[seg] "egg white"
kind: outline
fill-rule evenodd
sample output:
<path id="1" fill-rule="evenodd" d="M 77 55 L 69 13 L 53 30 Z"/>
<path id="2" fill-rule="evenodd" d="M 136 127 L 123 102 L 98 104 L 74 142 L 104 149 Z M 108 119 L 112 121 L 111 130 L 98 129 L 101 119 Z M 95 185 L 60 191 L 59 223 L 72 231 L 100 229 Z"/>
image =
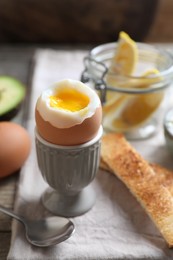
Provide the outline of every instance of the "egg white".
<path id="1" fill-rule="evenodd" d="M 67 79 L 65 80 L 59 81 L 49 88 L 43 91 L 41 95 L 38 99 L 37 101 L 36 108 L 40 114 L 44 121 L 47 121 L 52 125 L 57 128 L 69 128 L 76 125 L 80 124 L 86 119 L 92 117 L 95 113 L 97 108 L 101 106 L 100 100 L 96 92 L 86 85 L 81 82 L 76 80 Z M 50 102 L 49 97 L 57 94 L 58 90 L 68 89 L 69 88 L 74 89 L 80 92 L 89 97 L 89 104 L 84 108 L 78 111 L 73 112 L 71 111 L 60 108 L 55 108 L 50 106 Z"/>

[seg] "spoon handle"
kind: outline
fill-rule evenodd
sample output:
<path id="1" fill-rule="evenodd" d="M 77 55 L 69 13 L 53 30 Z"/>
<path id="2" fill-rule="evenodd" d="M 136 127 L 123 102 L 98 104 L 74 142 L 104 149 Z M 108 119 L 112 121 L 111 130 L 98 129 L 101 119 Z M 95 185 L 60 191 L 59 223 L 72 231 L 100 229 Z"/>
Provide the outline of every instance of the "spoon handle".
<path id="1" fill-rule="evenodd" d="M 22 217 L 17 215 L 10 209 L 8 209 L 0 205 L 0 212 L 2 212 L 22 222 L 23 222 L 23 218 Z"/>

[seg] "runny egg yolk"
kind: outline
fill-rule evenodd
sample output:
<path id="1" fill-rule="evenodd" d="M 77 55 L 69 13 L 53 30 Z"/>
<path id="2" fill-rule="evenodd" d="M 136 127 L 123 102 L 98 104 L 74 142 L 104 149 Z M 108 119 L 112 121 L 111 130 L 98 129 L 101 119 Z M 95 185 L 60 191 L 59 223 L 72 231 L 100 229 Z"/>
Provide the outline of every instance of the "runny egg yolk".
<path id="1" fill-rule="evenodd" d="M 88 106 L 90 99 L 89 101 L 89 97 L 82 93 L 74 89 L 66 89 L 62 90 L 57 93 L 56 94 L 49 97 L 51 107 L 65 110 L 73 112 L 79 111 L 83 109 Z"/>

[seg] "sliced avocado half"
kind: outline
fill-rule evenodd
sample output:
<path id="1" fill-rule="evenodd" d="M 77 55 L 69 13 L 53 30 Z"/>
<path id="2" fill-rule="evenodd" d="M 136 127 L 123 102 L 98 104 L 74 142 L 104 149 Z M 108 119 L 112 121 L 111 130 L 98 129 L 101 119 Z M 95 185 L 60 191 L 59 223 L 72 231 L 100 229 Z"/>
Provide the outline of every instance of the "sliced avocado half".
<path id="1" fill-rule="evenodd" d="M 0 76 L 0 120 L 8 120 L 15 116 L 25 96 L 26 92 L 26 87 L 18 80 L 12 77 L 8 76 Z"/>

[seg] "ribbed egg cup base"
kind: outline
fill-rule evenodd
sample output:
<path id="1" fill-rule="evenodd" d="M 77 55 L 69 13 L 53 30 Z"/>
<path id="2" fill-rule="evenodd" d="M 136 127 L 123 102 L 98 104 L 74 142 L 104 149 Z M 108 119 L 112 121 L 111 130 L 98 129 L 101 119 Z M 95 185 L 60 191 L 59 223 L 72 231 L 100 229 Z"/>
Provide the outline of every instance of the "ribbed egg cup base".
<path id="1" fill-rule="evenodd" d="M 96 195 L 93 189 L 91 183 L 90 185 L 74 195 L 72 195 L 68 196 L 63 194 L 59 194 L 57 191 L 50 188 L 48 188 L 42 196 L 42 202 L 45 207 L 46 208 L 51 212 L 56 215 L 67 217 L 73 217 L 81 215 L 85 213 L 91 209 L 95 203 L 96 197 Z"/>

